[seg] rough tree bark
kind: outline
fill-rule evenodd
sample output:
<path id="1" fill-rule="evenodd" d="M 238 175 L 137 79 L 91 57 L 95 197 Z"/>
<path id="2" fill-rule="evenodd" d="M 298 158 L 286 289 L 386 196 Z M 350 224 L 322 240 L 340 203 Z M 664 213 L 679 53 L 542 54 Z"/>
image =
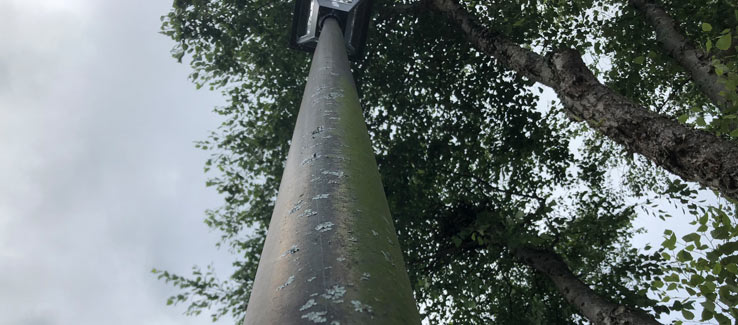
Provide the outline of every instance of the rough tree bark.
<path id="1" fill-rule="evenodd" d="M 660 324 L 653 317 L 642 311 L 629 308 L 609 301 L 596 293 L 573 274 L 566 263 L 554 252 L 527 247 L 522 247 L 515 250 L 515 255 L 525 263 L 546 276 L 551 280 L 559 291 L 571 305 L 575 307 L 594 324 L 608 325 L 613 324 Z"/>
<path id="2" fill-rule="evenodd" d="M 656 113 L 618 94 L 598 81 L 583 62 L 579 53 L 574 50 L 565 49 L 543 56 L 524 48 L 479 24 L 470 13 L 455 0 L 423 0 L 419 4 L 441 13 L 457 24 L 472 44 L 480 51 L 495 58 L 508 68 L 532 80 L 550 87 L 556 91 L 570 117 L 577 121 L 585 121 L 589 126 L 622 145 L 628 150 L 642 155 L 656 164 L 688 181 L 693 181 L 717 190 L 727 197 L 738 200 L 738 145 L 705 132 L 681 124 L 673 119 Z"/>
<path id="3" fill-rule="evenodd" d="M 706 95 L 710 100 L 724 112 L 732 107 L 726 96 L 719 94 L 726 91 L 725 85 L 720 83 L 707 54 L 699 48 L 695 47 L 693 43 L 684 35 L 679 30 L 677 22 L 660 6 L 652 1 L 646 0 L 629 0 L 629 2 L 645 16 L 649 24 L 652 25 L 656 33 L 656 38 L 661 44 L 666 53 L 674 59 L 690 74 L 693 81 L 698 87 L 702 93 Z"/>

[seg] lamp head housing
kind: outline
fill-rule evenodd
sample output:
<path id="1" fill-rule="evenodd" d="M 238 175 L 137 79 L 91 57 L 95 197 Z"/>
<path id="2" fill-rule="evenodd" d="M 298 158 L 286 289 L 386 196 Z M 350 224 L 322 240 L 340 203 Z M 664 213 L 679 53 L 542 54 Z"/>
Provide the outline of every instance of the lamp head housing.
<path id="1" fill-rule="evenodd" d="M 300 50 L 311 52 L 315 49 L 324 20 L 329 17 L 335 18 L 342 30 L 349 59 L 356 60 L 362 57 L 369 23 L 370 11 L 372 0 L 296 0 L 292 26 L 292 32 L 290 36 L 290 47 Z"/>

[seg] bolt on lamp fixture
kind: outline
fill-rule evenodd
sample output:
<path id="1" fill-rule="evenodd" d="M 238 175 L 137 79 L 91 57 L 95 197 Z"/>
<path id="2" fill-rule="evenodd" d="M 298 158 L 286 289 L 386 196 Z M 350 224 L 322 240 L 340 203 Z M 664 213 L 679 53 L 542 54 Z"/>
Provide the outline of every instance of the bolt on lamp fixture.
<path id="1" fill-rule="evenodd" d="M 353 60 L 361 57 L 367 34 L 372 0 L 296 0 L 293 18 L 292 31 L 290 39 L 290 46 L 295 49 L 312 52 L 317 45 L 322 25 L 327 17 L 332 17 L 336 19 L 343 34 L 349 58 Z"/>

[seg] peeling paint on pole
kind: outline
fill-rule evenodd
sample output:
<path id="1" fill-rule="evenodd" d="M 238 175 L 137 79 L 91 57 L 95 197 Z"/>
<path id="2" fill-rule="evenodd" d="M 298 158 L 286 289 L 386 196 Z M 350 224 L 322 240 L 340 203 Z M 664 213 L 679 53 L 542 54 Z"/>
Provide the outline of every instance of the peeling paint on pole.
<path id="1" fill-rule="evenodd" d="M 386 200 L 353 80 L 351 75 L 340 29 L 335 20 L 329 18 L 325 22 L 313 60 L 278 197 L 243 324 L 292 324 L 315 323 L 338 324 L 421 324 Z"/>

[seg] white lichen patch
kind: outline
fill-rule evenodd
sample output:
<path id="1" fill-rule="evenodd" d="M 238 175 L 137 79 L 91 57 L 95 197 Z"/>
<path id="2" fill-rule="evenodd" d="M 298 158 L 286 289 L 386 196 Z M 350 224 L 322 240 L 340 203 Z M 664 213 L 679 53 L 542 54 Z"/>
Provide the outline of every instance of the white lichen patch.
<path id="1" fill-rule="evenodd" d="M 329 194 L 320 194 L 315 196 L 311 199 L 313 200 L 316 200 L 325 199 L 329 197 Z"/>
<path id="2" fill-rule="evenodd" d="M 294 275 L 291 275 L 284 284 L 280 285 L 277 289 L 277 290 L 281 290 L 288 286 L 290 284 L 294 281 L 295 277 Z"/>
<path id="3" fill-rule="evenodd" d="M 320 296 L 335 303 L 339 303 L 343 302 L 343 301 L 342 297 L 345 295 L 346 291 L 345 287 L 338 285 L 334 285 L 333 287 L 326 289 L 324 293 Z"/>
<path id="4" fill-rule="evenodd" d="M 331 230 L 334 225 L 332 222 L 323 222 L 325 223 L 318 224 L 314 229 L 320 232 L 325 232 Z"/>
<path id="5" fill-rule="evenodd" d="M 335 259 L 339 262 L 342 262 L 346 260 L 346 258 L 342 256 L 339 257 Z"/>
<path id="6" fill-rule="evenodd" d="M 308 217 L 312 216 L 317 215 L 317 212 L 312 210 L 313 209 L 307 209 L 297 216 L 300 217 Z"/>
<path id="7" fill-rule="evenodd" d="M 331 322 L 330 325 L 340 325 L 340 322 L 335 320 Z"/>
<path id="8" fill-rule="evenodd" d="M 280 257 L 285 257 L 285 256 L 293 254 L 299 251 L 299 249 L 297 245 L 293 245 L 290 249 L 286 250 Z"/>
<path id="9" fill-rule="evenodd" d="M 301 318 L 306 319 L 315 323 L 323 323 L 327 321 L 327 317 L 323 317 L 327 314 L 327 311 L 322 311 L 318 312 L 314 311 L 315 312 L 310 312 L 301 316 Z"/>
<path id="10" fill-rule="evenodd" d="M 375 237 L 379 235 L 378 231 L 377 233 L 373 228 L 371 231 L 372 233 Z"/>
<path id="11" fill-rule="evenodd" d="M 339 90 L 335 90 L 328 93 L 327 96 L 328 97 L 332 99 L 336 99 L 342 97 L 343 97 L 343 92 Z"/>
<path id="12" fill-rule="evenodd" d="M 301 198 L 298 202 L 297 201 L 291 210 L 290 210 L 289 214 L 292 214 L 299 210 L 302 206 L 304 202 Z"/>
<path id="13" fill-rule="evenodd" d="M 329 89 L 329 87 L 325 86 L 319 86 L 315 91 L 311 96 L 311 97 L 315 97 L 319 95 L 325 90 Z M 327 71 L 330 68 L 326 68 Z"/>
<path id="14" fill-rule="evenodd" d="M 338 177 L 342 177 L 344 176 L 344 172 L 342 171 L 333 171 L 325 170 L 321 172 L 323 173 L 321 174 L 328 175 L 332 175 Z"/>
<path id="15" fill-rule="evenodd" d="M 309 299 L 299 310 L 299 311 L 303 311 L 308 309 L 312 307 L 313 306 L 317 305 L 316 301 L 313 299 Z"/>
<path id="16" fill-rule="evenodd" d="M 381 252 L 387 262 L 392 262 L 391 259 L 391 255 L 389 253 L 382 250 Z"/>
<path id="17" fill-rule="evenodd" d="M 321 179 L 321 177 L 314 177 L 310 179 L 311 184 L 312 183 L 317 181 Z"/>
<path id="18" fill-rule="evenodd" d="M 319 134 L 320 133 L 324 131 L 326 129 L 322 126 L 318 126 L 315 130 L 311 131 L 311 135 Z"/>
<path id="19" fill-rule="evenodd" d="M 356 237 L 352 236 L 351 235 L 348 239 L 349 241 L 354 242 L 358 242 L 358 239 Z"/>
<path id="20" fill-rule="evenodd" d="M 307 282 L 311 282 L 317 278 L 314 276 L 309 278 L 308 277 Z"/>
<path id="21" fill-rule="evenodd" d="M 315 160 L 321 156 L 313 156 L 315 157 L 310 157 L 302 160 L 301 163 L 302 166 L 304 166 L 308 164 L 310 164 Z"/>
<path id="22" fill-rule="evenodd" d="M 320 295 L 318 293 L 314 293 L 310 295 L 310 297 L 314 297 Z"/>
<path id="23" fill-rule="evenodd" d="M 364 304 L 357 300 L 352 300 L 351 303 L 354 307 L 354 310 L 357 312 L 363 312 L 372 313 L 372 308 L 370 305 Z"/>
<path id="24" fill-rule="evenodd" d="M 370 273 L 366 272 L 364 272 L 361 277 L 361 281 L 362 280 L 366 281 L 370 279 L 371 276 Z"/>

